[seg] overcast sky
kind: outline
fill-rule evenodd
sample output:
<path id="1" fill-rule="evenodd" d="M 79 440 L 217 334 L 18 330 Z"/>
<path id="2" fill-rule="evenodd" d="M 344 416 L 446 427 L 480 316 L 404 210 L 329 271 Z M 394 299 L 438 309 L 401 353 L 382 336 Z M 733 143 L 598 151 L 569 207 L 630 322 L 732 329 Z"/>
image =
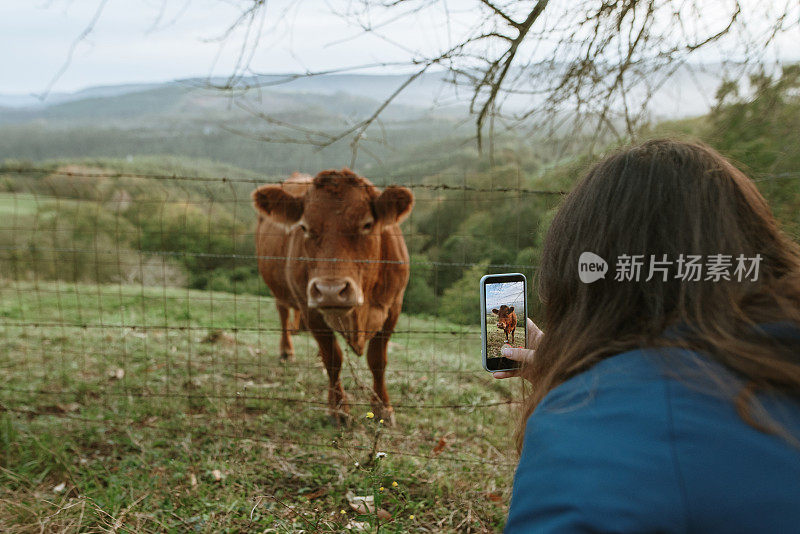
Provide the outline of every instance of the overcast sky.
<path id="1" fill-rule="evenodd" d="M 223 0 L 108 0 L 93 32 L 76 47 L 72 62 L 53 88 L 55 92 L 72 91 L 94 85 L 160 81 L 213 74 L 228 75 L 236 60 L 239 41 L 234 38 L 220 51 L 220 43 L 215 40 L 236 18 L 238 11 L 234 2 Z M 397 46 L 372 36 L 366 36 L 348 20 L 333 11 L 326 0 L 273 0 L 269 3 L 262 41 L 251 65 L 260 72 L 293 72 L 407 59 L 408 55 Z M 65 63 L 70 47 L 94 16 L 101 0 L 0 0 L 0 93 L 28 94 L 42 92 Z M 391 35 L 399 35 L 421 47 L 439 45 L 434 20 L 410 17 L 391 27 Z M 451 0 L 451 8 L 460 2 Z"/>
<path id="2" fill-rule="evenodd" d="M 92 33 L 76 46 L 72 61 L 51 90 L 58 92 L 68 92 L 91 86 L 138 82 L 163 81 L 191 77 L 229 74 L 235 62 L 240 41 L 235 35 L 222 49 L 216 40 L 241 12 L 237 7 L 248 3 L 243 0 L 108 0 Z M 475 2 L 471 0 L 449 0 L 437 3 L 421 14 L 401 17 L 381 29 L 386 39 L 363 33 L 352 16 L 338 10 L 361 3 L 333 0 L 270 0 L 258 50 L 251 64 L 260 73 L 279 73 L 326 69 L 377 62 L 405 61 L 416 53 L 444 49 L 453 35 L 475 23 Z M 70 47 L 92 19 L 102 0 L 0 0 L 0 94 L 29 94 L 42 92 L 65 64 Z M 798 56 L 797 38 L 793 35 L 780 38 L 785 44 L 780 56 L 796 60 Z M 713 14 L 718 4 L 727 4 L 730 0 L 708 0 L 703 11 Z M 743 0 L 745 4 L 758 4 L 758 0 Z M 699 55 L 700 60 L 717 61 Z M 411 54 L 405 47 L 414 48 Z"/>
<path id="3" fill-rule="evenodd" d="M 521 309 L 515 311 L 523 312 L 521 308 L 524 305 L 524 284 L 521 282 L 506 282 L 508 283 L 487 284 L 486 289 L 486 307 L 488 312 L 491 312 L 491 309 L 498 308 L 503 304 L 518 307 Z"/>

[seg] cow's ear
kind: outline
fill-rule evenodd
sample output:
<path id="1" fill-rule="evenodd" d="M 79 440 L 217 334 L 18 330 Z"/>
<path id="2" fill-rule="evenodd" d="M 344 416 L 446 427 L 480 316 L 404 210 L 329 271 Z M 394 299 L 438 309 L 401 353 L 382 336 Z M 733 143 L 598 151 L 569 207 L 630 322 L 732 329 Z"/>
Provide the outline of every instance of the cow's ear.
<path id="1" fill-rule="evenodd" d="M 499 315 L 499 310 L 497 309 L 492 309 L 492 313 L 498 315 Z"/>
<path id="2" fill-rule="evenodd" d="M 515 310 L 514 306 L 512 306 L 509 308 L 509 312 L 514 312 L 514 308 Z"/>
<path id="3" fill-rule="evenodd" d="M 280 185 L 264 185 L 253 191 L 252 196 L 256 210 L 269 216 L 278 222 L 286 224 L 291 224 L 297 222 L 301 217 L 303 213 L 303 198 L 294 196 L 287 193 Z"/>
<path id="4" fill-rule="evenodd" d="M 408 216 L 412 209 L 414 202 L 414 196 L 410 189 L 405 187 L 391 186 L 385 189 L 380 195 L 373 200 L 373 205 L 376 218 L 385 224 L 393 224 L 402 222 Z"/>

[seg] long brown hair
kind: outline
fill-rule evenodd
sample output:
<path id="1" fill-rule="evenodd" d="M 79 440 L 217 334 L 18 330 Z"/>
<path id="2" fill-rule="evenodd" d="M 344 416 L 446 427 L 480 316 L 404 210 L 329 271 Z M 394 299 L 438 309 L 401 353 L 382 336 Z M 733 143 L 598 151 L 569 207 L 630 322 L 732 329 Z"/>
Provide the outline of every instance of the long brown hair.
<path id="1" fill-rule="evenodd" d="M 787 321 L 800 326 L 800 247 L 781 232 L 770 208 L 751 180 L 714 150 L 701 144 L 662 139 L 621 150 L 596 164 L 565 199 L 547 232 L 541 256 L 538 291 L 545 312 L 546 332 L 533 361 L 521 371 L 534 385 L 525 402 L 517 436 L 517 449 L 521 450 L 526 421 L 546 394 L 561 383 L 607 357 L 635 348 L 677 346 L 703 351 L 744 381 L 737 383 L 736 404 L 743 419 L 764 431 L 776 431 L 761 414 L 754 392 L 779 391 L 800 396 L 800 343 L 778 343 L 753 326 L 762 323 Z M 622 255 L 664 258 L 674 262 L 681 255 L 701 255 L 704 263 L 711 255 L 729 255 L 735 261 L 740 254 L 747 258 L 761 257 L 757 279 L 706 281 L 689 281 L 676 277 L 676 265 L 671 265 L 666 282 L 658 275 L 647 281 L 646 262 L 639 281 L 615 281 L 614 261 Z M 579 258 L 582 252 L 594 252 L 610 264 L 605 278 L 587 284 L 579 279 Z M 687 324 L 692 332 L 678 339 L 663 334 L 668 327 Z M 719 375 L 717 383 L 732 383 Z"/>

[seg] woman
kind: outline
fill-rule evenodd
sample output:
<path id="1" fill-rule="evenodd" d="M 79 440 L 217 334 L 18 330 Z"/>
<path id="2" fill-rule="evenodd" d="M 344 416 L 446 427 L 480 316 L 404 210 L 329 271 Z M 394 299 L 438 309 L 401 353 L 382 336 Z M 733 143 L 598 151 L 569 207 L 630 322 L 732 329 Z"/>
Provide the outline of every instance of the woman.
<path id="1" fill-rule="evenodd" d="M 565 200 L 552 223 L 543 246 L 538 289 L 547 321 L 546 335 L 533 336 L 528 350 L 506 348 L 507 356 L 525 362 L 519 373 L 495 373 L 498 379 L 518 374 L 533 383 L 516 441 L 520 452 L 506 532 L 800 532 L 800 248 L 780 231 L 767 204 L 750 179 L 708 146 L 656 139 L 612 155 L 593 167 Z M 607 261 L 608 271 L 598 281 L 581 281 L 579 260 L 588 251 Z"/>

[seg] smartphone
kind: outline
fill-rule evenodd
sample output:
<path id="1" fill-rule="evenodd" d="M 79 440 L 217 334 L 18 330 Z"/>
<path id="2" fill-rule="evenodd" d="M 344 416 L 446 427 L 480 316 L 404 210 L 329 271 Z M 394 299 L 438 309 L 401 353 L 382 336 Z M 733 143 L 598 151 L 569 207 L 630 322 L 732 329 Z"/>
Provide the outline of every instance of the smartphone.
<path id="1" fill-rule="evenodd" d="M 527 280 L 522 273 L 487 274 L 480 279 L 480 293 L 483 367 L 489 372 L 511 370 L 519 367 L 519 362 L 501 356 L 501 348 L 506 345 L 525 348 L 526 342 L 527 290 Z"/>

